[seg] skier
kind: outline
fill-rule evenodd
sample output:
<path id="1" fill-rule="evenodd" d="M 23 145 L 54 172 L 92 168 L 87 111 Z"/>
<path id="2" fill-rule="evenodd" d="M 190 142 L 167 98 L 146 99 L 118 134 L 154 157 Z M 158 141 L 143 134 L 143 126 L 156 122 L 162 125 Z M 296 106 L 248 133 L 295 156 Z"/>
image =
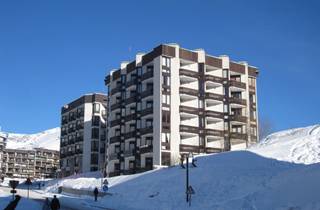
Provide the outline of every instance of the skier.
<path id="1" fill-rule="evenodd" d="M 57 197 L 56 196 L 55 194 L 54 197 L 51 202 L 51 206 L 50 204 L 52 210 L 56 210 L 60 209 L 60 203 Z"/>
<path id="2" fill-rule="evenodd" d="M 95 187 L 94 191 L 93 191 L 95 199 L 96 202 L 97 200 L 98 194 L 99 192 L 97 187 Z"/>

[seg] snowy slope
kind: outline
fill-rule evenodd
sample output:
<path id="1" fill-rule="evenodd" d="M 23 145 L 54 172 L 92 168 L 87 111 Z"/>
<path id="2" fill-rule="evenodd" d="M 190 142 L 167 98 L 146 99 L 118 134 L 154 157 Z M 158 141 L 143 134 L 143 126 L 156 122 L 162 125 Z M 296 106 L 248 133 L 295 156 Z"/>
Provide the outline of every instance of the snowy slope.
<path id="1" fill-rule="evenodd" d="M 258 144 L 251 147 L 249 150 L 263 156 L 290 162 L 307 164 L 318 163 L 320 162 L 320 125 L 309 126 L 309 127 L 293 129 L 279 132 L 270 135 L 263 140 Z"/>
<path id="2" fill-rule="evenodd" d="M 60 128 L 58 127 L 56 128 L 50 129 L 39 133 L 33 134 L 20 134 L 8 133 L 7 145 L 6 148 L 13 149 L 29 149 L 36 148 L 40 147 L 53 150 L 59 150 L 60 144 Z"/>
<path id="3" fill-rule="evenodd" d="M 181 209 L 206 209 L 233 210 L 237 209 L 250 210 L 300 210 L 304 209 L 309 210 L 320 209 L 320 184 L 318 180 L 320 175 L 319 151 L 320 125 L 296 129 L 279 132 L 271 135 L 257 145 L 243 151 L 234 151 L 211 155 L 205 155 L 197 157 L 197 163 L 198 167 L 190 169 L 190 182 L 196 193 L 193 197 L 191 208 L 185 203 L 185 170 L 178 166 L 146 172 L 146 173 L 108 178 L 111 196 L 107 196 L 98 202 L 100 206 L 117 209 L 139 210 L 144 209 L 152 210 L 157 209 L 176 210 Z M 71 177 L 52 183 L 46 190 L 50 192 L 56 192 L 58 186 L 81 189 L 92 189 L 96 186 L 99 187 L 101 182 L 100 178 Z M 70 202 L 78 202 L 78 198 L 73 201 L 70 197 Z"/>

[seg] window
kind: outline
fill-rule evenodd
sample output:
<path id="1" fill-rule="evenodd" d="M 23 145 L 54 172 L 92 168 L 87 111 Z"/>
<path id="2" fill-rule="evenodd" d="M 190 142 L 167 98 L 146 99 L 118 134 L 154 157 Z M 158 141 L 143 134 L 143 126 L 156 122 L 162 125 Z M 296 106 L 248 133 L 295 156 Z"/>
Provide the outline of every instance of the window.
<path id="1" fill-rule="evenodd" d="M 162 133 L 162 142 L 169 143 L 170 141 L 170 133 Z"/>
<path id="2" fill-rule="evenodd" d="M 92 119 L 92 126 L 99 126 L 100 124 L 100 117 L 98 116 L 93 116 Z"/>
<path id="3" fill-rule="evenodd" d="M 241 114 L 242 112 L 241 108 L 231 108 L 231 114 L 234 115 L 238 115 L 236 116 L 243 115 Z"/>
<path id="4" fill-rule="evenodd" d="M 120 129 L 116 129 L 115 132 L 115 136 L 120 136 Z"/>
<path id="5" fill-rule="evenodd" d="M 164 75 L 163 73 L 162 77 L 163 79 L 162 83 L 163 82 L 162 84 L 166 86 L 170 86 L 170 77 L 168 75 Z"/>
<path id="6" fill-rule="evenodd" d="M 135 142 L 130 142 L 129 145 L 129 151 L 133 151 L 135 148 Z"/>
<path id="7" fill-rule="evenodd" d="M 95 154 L 91 154 L 91 164 L 96 164 L 94 165 L 98 164 L 98 154 L 94 153 Z"/>
<path id="8" fill-rule="evenodd" d="M 153 137 L 146 137 L 145 142 L 146 145 L 151 146 L 152 145 Z"/>
<path id="9" fill-rule="evenodd" d="M 239 75 L 231 75 L 230 78 L 230 80 L 235 81 L 241 82 L 241 76 Z"/>
<path id="10" fill-rule="evenodd" d="M 142 84 L 140 82 L 137 87 L 137 92 L 140 93 L 142 92 Z"/>
<path id="11" fill-rule="evenodd" d="M 134 161 L 132 160 L 130 161 L 129 162 L 129 169 L 134 169 Z"/>
<path id="12" fill-rule="evenodd" d="M 94 103 L 94 113 L 100 113 L 100 104 L 96 103 Z"/>
<path id="13" fill-rule="evenodd" d="M 126 75 L 121 75 L 121 83 L 124 84 L 126 83 Z"/>
<path id="14" fill-rule="evenodd" d="M 170 105 L 170 95 L 162 95 L 162 103 L 165 104 Z"/>
<path id="15" fill-rule="evenodd" d="M 148 128 L 153 126 L 153 119 L 146 119 L 146 127 Z"/>
<path id="16" fill-rule="evenodd" d="M 228 70 L 227 69 L 223 69 L 223 78 L 228 78 Z"/>
<path id="17" fill-rule="evenodd" d="M 92 128 L 92 139 L 99 139 L 99 128 Z"/>
<path id="18" fill-rule="evenodd" d="M 142 75 L 142 69 L 143 68 L 139 67 L 137 69 L 137 75 L 140 76 Z"/>
<path id="19" fill-rule="evenodd" d="M 205 128 L 203 127 L 205 127 L 205 124 L 204 117 L 199 117 L 199 127 Z"/>
<path id="20" fill-rule="evenodd" d="M 147 66 L 146 72 L 152 72 L 153 70 L 153 66 Z"/>
<path id="21" fill-rule="evenodd" d="M 153 106 L 153 101 L 146 101 L 146 108 L 152 108 Z"/>
<path id="22" fill-rule="evenodd" d="M 231 97 L 232 97 L 240 99 L 242 98 L 241 92 L 231 92 Z"/>
<path id="23" fill-rule="evenodd" d="M 228 105 L 225 104 L 224 107 L 224 113 L 228 113 Z"/>
<path id="24" fill-rule="evenodd" d="M 98 152 L 99 150 L 99 141 L 91 141 L 91 152 Z"/>
<path id="25" fill-rule="evenodd" d="M 130 132 L 136 131 L 135 130 L 135 124 L 130 124 Z"/>
<path id="26" fill-rule="evenodd" d="M 119 153 L 120 151 L 120 145 L 115 145 L 115 153 Z"/>
<path id="27" fill-rule="evenodd" d="M 169 67 L 170 69 L 171 64 L 170 60 L 171 62 L 170 58 L 166 57 L 163 56 L 162 59 L 162 65 L 166 67 Z"/>
<path id="28" fill-rule="evenodd" d="M 198 104 L 199 108 L 202 108 L 200 109 L 204 108 L 204 104 L 203 100 L 198 100 Z"/>

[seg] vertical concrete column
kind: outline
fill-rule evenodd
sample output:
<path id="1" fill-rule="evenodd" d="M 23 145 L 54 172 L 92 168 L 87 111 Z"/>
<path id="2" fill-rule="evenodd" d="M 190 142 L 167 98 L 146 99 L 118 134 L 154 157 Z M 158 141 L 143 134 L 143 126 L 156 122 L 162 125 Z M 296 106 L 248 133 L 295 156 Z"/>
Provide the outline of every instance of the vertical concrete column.
<path id="1" fill-rule="evenodd" d="M 171 83 L 170 110 L 170 131 L 171 129 L 170 138 L 170 143 L 171 155 L 170 159 L 172 165 L 179 162 L 180 158 L 180 151 L 179 147 L 180 143 L 180 112 L 179 114 L 180 98 L 179 92 L 180 82 L 179 71 L 180 67 L 179 50 L 179 46 L 177 45 L 171 45 L 175 47 L 175 57 L 171 58 L 171 67 L 170 71 L 171 71 Z"/>

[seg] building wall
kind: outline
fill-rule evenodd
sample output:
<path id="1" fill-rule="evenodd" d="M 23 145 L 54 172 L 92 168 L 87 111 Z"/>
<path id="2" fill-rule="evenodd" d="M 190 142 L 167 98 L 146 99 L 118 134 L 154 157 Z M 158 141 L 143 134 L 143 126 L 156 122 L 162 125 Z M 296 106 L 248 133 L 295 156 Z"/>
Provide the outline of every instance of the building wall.
<path id="1" fill-rule="evenodd" d="M 207 55 L 203 49 L 191 51 L 184 49 L 175 44 L 161 45 L 144 55 L 140 54 L 136 56 L 136 61 L 129 63 L 124 61 L 118 70 L 114 70 L 106 77 L 105 81 L 108 88 L 109 105 L 107 154 L 106 159 L 108 176 L 130 173 L 136 173 L 150 168 L 150 158 L 152 157 L 153 168 L 159 166 L 176 164 L 180 159 L 181 155 L 191 152 L 196 154 L 201 153 L 211 153 L 243 148 L 257 141 L 257 118 L 252 118 L 251 114 L 253 109 L 257 109 L 257 99 L 252 103 L 252 94 L 256 94 L 256 85 L 249 84 L 252 78 L 256 79 L 258 70 L 246 63 L 231 62 L 228 56 L 215 57 Z M 149 99 L 153 101 L 152 113 L 142 116 L 147 110 L 146 103 Z M 148 83 L 152 83 L 153 92 L 150 96 L 143 98 L 143 94 L 148 91 Z M 152 133 L 145 132 L 147 125 L 147 120 L 152 120 Z M 170 80 L 169 84 L 164 84 L 163 78 L 167 76 Z M 135 144 L 134 151 L 129 151 L 130 142 Z M 152 139 L 152 148 L 147 145 L 148 137 Z M 151 68 L 153 72 L 152 76 L 146 71 Z M 169 105 L 164 104 L 164 99 L 169 99 Z M 142 75 L 139 75 L 139 67 L 142 67 Z M 166 67 L 166 62 L 170 62 L 170 68 Z M 140 84 L 142 92 L 138 93 Z M 137 108 L 142 101 L 141 109 Z"/>

